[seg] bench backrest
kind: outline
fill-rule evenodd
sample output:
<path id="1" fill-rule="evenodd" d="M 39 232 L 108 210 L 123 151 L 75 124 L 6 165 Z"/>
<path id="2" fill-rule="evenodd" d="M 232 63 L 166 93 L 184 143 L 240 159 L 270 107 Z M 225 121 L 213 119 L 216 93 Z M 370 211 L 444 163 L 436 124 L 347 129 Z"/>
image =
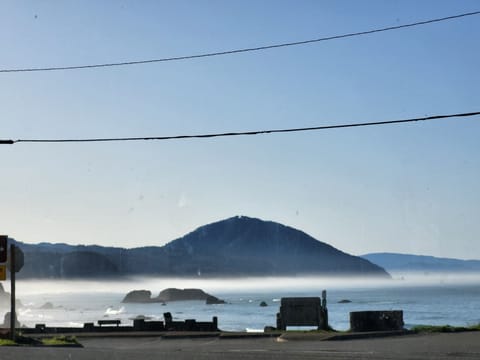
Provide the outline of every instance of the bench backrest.
<path id="1" fill-rule="evenodd" d="M 101 325 L 106 325 L 110 324 L 115 325 L 119 325 L 121 322 L 121 320 L 98 320 L 98 324 Z"/>

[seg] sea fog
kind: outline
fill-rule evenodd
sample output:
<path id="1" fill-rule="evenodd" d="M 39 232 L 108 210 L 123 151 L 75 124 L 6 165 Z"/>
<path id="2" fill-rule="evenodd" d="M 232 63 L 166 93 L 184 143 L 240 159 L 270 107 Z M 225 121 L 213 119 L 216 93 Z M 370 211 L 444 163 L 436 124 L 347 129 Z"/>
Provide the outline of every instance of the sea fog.
<path id="1" fill-rule="evenodd" d="M 132 278 L 110 281 L 72 280 L 17 280 L 17 297 L 23 305 L 18 310 L 19 322 L 29 327 L 41 322 L 49 326 L 83 326 L 83 322 L 94 322 L 105 318 L 120 319 L 123 324 L 131 324 L 133 318 L 141 315 L 155 320 L 163 319 L 163 313 L 171 312 L 175 320 L 195 319 L 208 322 L 217 315 L 220 329 L 230 331 L 259 331 L 265 326 L 274 326 L 282 297 L 295 296 L 320 296 L 323 289 L 327 290 L 327 302 L 330 324 L 334 329 L 343 330 L 349 329 L 349 312 L 365 310 L 403 310 L 406 327 L 422 324 L 440 325 L 447 324 L 461 326 L 480 323 L 480 315 L 477 311 L 480 305 L 480 274 L 462 274 L 394 273 L 391 279 L 332 278 L 316 277 L 203 279 L 169 278 Z M 157 296 L 160 290 L 171 288 L 198 288 L 225 300 L 226 304 L 208 305 L 200 301 L 189 301 L 173 302 L 162 305 L 158 303 L 146 304 L 126 304 L 121 301 L 130 290 L 151 290 L 153 296 Z M 0 310 L 1 319 L 8 308 L 5 304 Z M 9 292 L 10 286 L 8 282 L 3 282 L 4 289 Z M 269 306 L 259 307 L 262 300 Z M 351 302 L 339 303 L 343 299 Z"/>

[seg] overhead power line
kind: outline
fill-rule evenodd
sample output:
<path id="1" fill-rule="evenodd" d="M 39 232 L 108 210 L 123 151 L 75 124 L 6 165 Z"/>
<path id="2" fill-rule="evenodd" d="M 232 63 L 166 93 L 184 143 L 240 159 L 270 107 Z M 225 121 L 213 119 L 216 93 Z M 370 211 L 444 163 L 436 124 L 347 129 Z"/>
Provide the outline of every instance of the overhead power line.
<path id="1" fill-rule="evenodd" d="M 136 141 L 167 140 L 194 139 L 239 136 L 284 133 L 299 132 L 314 131 L 334 129 L 384 125 L 405 123 L 423 121 L 430 121 L 458 117 L 470 117 L 480 115 L 480 112 L 472 112 L 468 113 L 462 113 L 430 116 L 424 117 L 395 120 L 371 122 L 355 123 L 296 128 L 259 130 L 255 131 L 232 132 L 186 135 L 164 136 L 134 137 L 104 138 L 88 138 L 66 139 L 34 139 L 0 140 L 0 144 L 33 143 L 68 143 L 107 142 Z"/>
<path id="2" fill-rule="evenodd" d="M 7 69 L 0 69 L 0 73 L 31 72 L 73 70 L 111 67 L 166 62 L 186 60 L 210 57 L 250 52 L 267 50 L 271 49 L 309 44 L 338 39 L 366 35 L 388 31 L 401 29 L 451 20 L 480 14 L 480 11 L 465 13 L 439 18 L 432 19 L 411 23 L 364 31 L 337 35 L 293 42 L 281 43 L 248 48 L 237 49 L 207 53 L 182 56 L 142 60 L 82 65 L 27 68 Z"/>

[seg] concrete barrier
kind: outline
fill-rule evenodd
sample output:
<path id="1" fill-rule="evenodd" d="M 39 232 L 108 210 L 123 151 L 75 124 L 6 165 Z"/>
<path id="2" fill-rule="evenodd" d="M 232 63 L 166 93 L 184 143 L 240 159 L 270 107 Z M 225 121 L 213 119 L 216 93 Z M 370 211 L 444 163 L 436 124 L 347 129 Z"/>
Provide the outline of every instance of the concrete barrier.
<path id="1" fill-rule="evenodd" d="M 350 312 L 350 330 L 353 332 L 380 331 L 385 331 L 402 330 L 404 326 L 403 315 L 403 310 L 392 310 L 390 311 L 366 311 Z"/>
<path id="2" fill-rule="evenodd" d="M 284 331 L 289 326 L 316 326 L 320 330 L 324 330 L 328 329 L 328 312 L 326 306 L 326 292 L 324 291 L 322 295 L 323 299 L 322 300 L 318 297 L 297 297 L 281 298 L 281 304 L 280 311 L 277 315 L 277 328 Z"/>

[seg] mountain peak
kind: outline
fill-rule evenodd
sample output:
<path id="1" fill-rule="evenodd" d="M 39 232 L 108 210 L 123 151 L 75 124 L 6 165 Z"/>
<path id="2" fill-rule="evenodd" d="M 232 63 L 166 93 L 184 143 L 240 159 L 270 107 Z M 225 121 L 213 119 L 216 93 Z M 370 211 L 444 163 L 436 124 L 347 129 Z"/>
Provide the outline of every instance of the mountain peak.
<path id="1" fill-rule="evenodd" d="M 276 222 L 243 216 L 235 216 L 226 219 L 202 226 L 190 233 L 178 239 L 171 242 L 164 247 L 166 252 L 171 256 L 188 260 L 192 267 L 196 267 L 203 273 L 215 272 L 216 264 L 222 264 L 225 274 L 266 275 L 319 274 L 329 274 L 336 273 L 345 275 L 364 274 L 389 276 L 383 269 L 361 258 L 346 254 L 323 242 L 317 240 L 304 232 Z M 203 264 L 203 260 L 209 258 L 213 260 L 208 264 Z"/>

